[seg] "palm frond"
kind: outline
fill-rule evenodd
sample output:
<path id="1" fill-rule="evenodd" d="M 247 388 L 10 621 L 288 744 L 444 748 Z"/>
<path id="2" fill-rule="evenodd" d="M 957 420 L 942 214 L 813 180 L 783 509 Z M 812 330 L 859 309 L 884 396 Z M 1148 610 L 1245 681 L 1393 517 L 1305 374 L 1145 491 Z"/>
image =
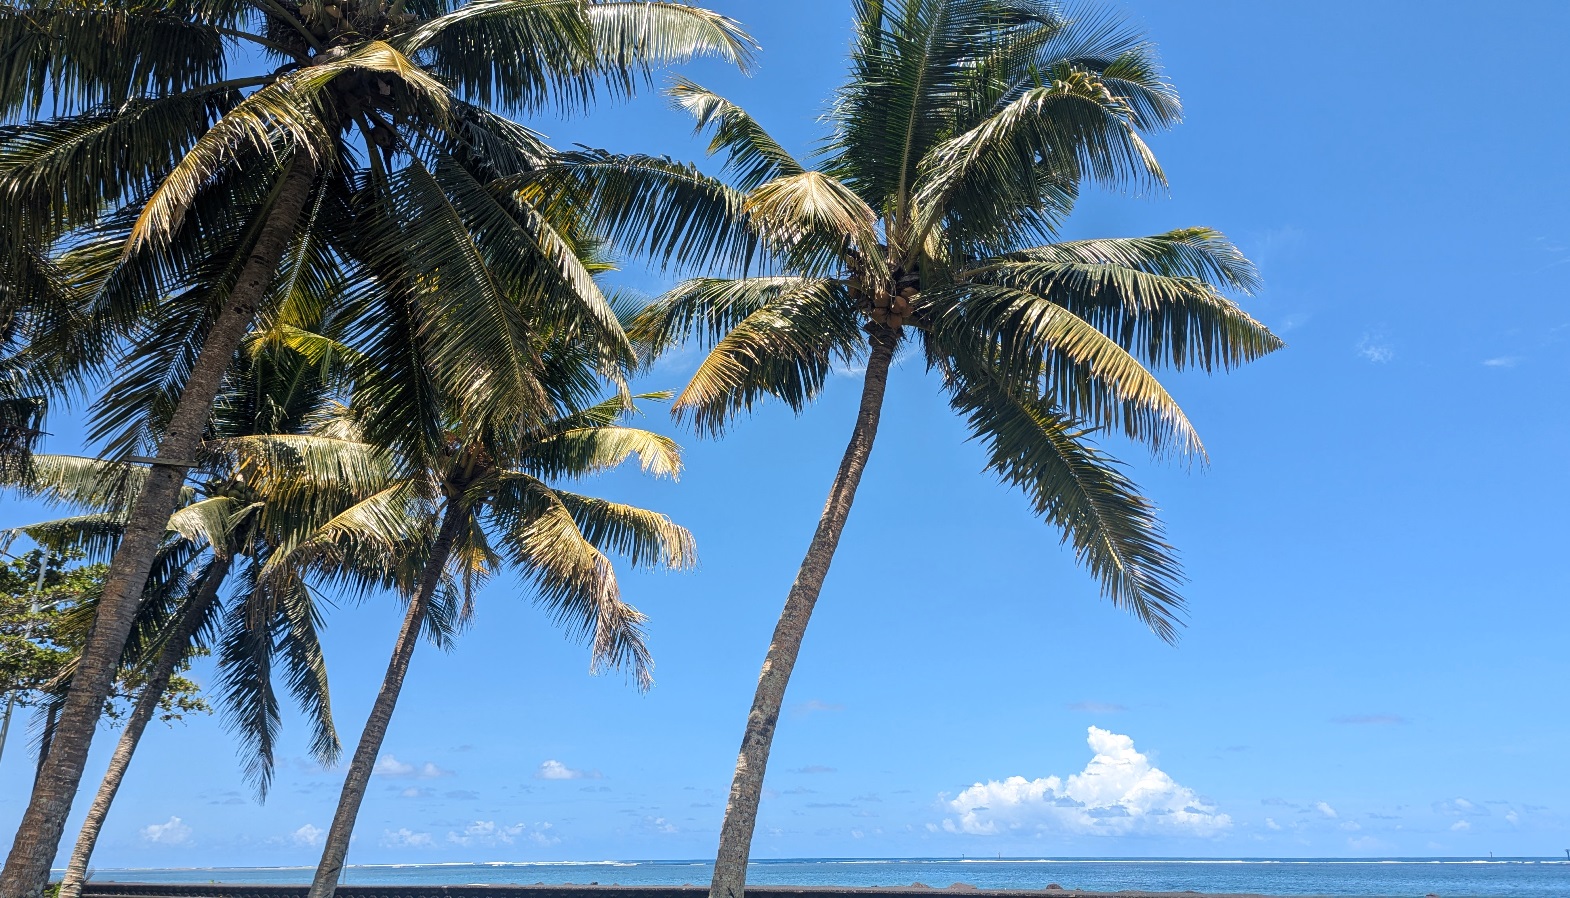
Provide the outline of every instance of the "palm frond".
<path id="1" fill-rule="evenodd" d="M 580 495 L 558 489 L 555 495 L 569 511 L 583 536 L 602 551 L 624 556 L 635 567 L 685 570 L 697 565 L 696 543 L 689 531 L 675 524 L 665 515 L 633 506 Z"/>
<path id="2" fill-rule="evenodd" d="M 666 266 L 722 266 L 744 270 L 758 253 L 760 239 L 750 226 L 746 212 L 747 195 L 689 165 L 661 157 L 611 154 L 603 151 L 585 150 L 566 154 L 522 182 L 524 199 L 534 204 L 561 203 L 592 221 L 611 243 Z"/>
<path id="3" fill-rule="evenodd" d="M 707 150 L 710 155 L 723 151 L 726 155 L 726 168 L 737 190 L 749 191 L 774 178 L 801 174 L 805 169 L 766 132 L 760 124 L 742 109 L 719 95 L 683 78 L 678 78 L 667 92 L 677 106 L 687 111 L 696 121 L 695 134 L 713 129 L 713 136 Z"/>
<path id="4" fill-rule="evenodd" d="M 588 640 L 591 647 L 591 669 L 629 667 L 641 690 L 652 686 L 652 661 L 645 643 L 644 615 L 622 601 L 611 561 L 579 529 L 571 512 L 554 490 L 532 477 L 516 472 L 502 479 L 489 509 L 499 532 L 500 548 L 535 587 L 536 596 L 571 637 Z"/>
<path id="5" fill-rule="evenodd" d="M 1134 614 L 1164 641 L 1175 642 L 1184 602 L 1177 591 L 1183 575 L 1172 547 L 1166 542 L 1154 507 L 1123 474 L 1118 463 L 1089 443 L 1089 431 L 1043 402 L 1006 386 L 983 371 L 964 368 L 948 380 L 952 407 L 966 418 L 975 439 L 981 441 L 987 453 L 988 467 L 1007 484 L 1020 488 L 1031 502 L 1033 511 L 1062 532 L 1063 541 L 1073 546 L 1077 560 L 1100 582 L 1103 595 L 1116 606 Z"/>
<path id="6" fill-rule="evenodd" d="M 707 353 L 699 368 L 675 401 L 673 414 L 690 420 L 700 432 L 718 435 L 732 418 L 765 397 L 777 398 L 799 413 L 818 394 L 837 361 L 849 362 L 865 348 L 856 315 L 843 283 L 826 279 L 777 277 L 735 280 L 699 279 L 682 283 L 640 314 L 633 325 L 634 338 L 661 349 L 694 340 Z"/>
<path id="7" fill-rule="evenodd" d="M 990 369 L 1015 388 L 1046 398 L 1055 409 L 1092 427 L 1117 427 L 1131 439 L 1142 441 L 1158 452 L 1174 441 L 1182 452 L 1204 453 L 1203 446 L 1189 419 L 1157 378 L 1117 342 L 1063 306 L 1018 288 L 985 284 L 969 284 L 922 293 L 916 313 L 932 320 L 930 338 L 954 364 L 972 364 Z"/>
<path id="8" fill-rule="evenodd" d="M 678 478 L 682 467 L 680 447 L 668 437 L 638 428 L 607 426 L 570 429 L 553 435 L 531 446 L 520 464 L 536 477 L 584 476 L 611 470 L 636 457 L 643 473 L 658 477 Z"/>
<path id="9" fill-rule="evenodd" d="M 1207 371 L 1239 365 L 1259 358 L 1285 345 L 1275 334 L 1218 291 L 1218 287 L 1247 293 L 1257 288 L 1257 276 L 1250 262 L 1216 231 L 1197 227 L 1143 238 L 1072 241 L 1023 250 L 984 263 L 963 274 L 967 280 L 1022 290 L 1056 303 L 1099 329 L 1148 364 L 1182 368 L 1192 363 Z"/>

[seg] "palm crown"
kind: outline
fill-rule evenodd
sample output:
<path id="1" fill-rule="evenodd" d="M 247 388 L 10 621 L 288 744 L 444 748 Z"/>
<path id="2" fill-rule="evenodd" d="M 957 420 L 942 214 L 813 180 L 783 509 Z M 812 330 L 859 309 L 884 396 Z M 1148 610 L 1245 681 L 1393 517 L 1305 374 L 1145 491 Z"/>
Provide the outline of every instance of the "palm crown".
<path id="1" fill-rule="evenodd" d="M 1115 432 L 1159 450 L 1204 451 L 1189 421 L 1150 369 L 1157 366 L 1223 368 L 1255 359 L 1282 344 L 1221 291 L 1248 292 L 1256 285 L 1251 264 L 1215 230 L 1195 227 L 1142 238 L 1052 242 L 1085 180 L 1145 189 L 1165 182 L 1140 132 L 1176 123 L 1181 107 L 1143 40 L 1107 20 L 1068 20 L 1052 5 L 1024 0 L 858 1 L 851 74 L 826 118 L 832 130 L 811 167 L 795 159 L 741 108 L 694 84 L 680 81 L 670 94 L 712 138 L 709 151 L 723 155 L 728 182 L 662 159 L 583 152 L 546 175 L 579 191 L 622 241 L 673 263 L 762 261 L 777 274 L 688 280 L 669 292 L 635 322 L 631 336 L 661 349 L 696 337 L 709 351 L 673 409 L 704 431 L 717 432 L 763 397 L 777 398 L 799 411 L 818 394 L 837 362 L 862 364 L 904 342 L 916 343 L 1001 478 L 1027 492 L 1037 512 L 1062 529 L 1113 601 L 1128 607 L 1166 639 L 1175 635 L 1178 567 L 1150 507 L 1107 455 L 1086 441 L 1093 432 Z"/>

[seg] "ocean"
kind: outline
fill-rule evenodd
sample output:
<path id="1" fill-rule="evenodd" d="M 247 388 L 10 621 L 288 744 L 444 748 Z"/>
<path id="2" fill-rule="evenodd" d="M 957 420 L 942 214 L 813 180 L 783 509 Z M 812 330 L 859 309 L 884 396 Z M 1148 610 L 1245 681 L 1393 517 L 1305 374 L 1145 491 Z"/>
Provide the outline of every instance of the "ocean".
<path id="1" fill-rule="evenodd" d="M 960 882 L 978 887 L 1040 890 L 1052 882 L 1070 888 L 1107 891 L 1130 890 L 1254 893 L 1278 896 L 1335 896 L 1339 898 L 1420 898 L 1431 893 L 1446 898 L 1570 898 L 1570 860 L 1548 858 L 1196 859 L 788 859 L 753 861 L 748 878 L 752 884 L 872 887 L 922 884 L 938 889 Z M 711 864 L 704 861 L 517 862 L 350 866 L 343 883 L 354 885 L 410 883 L 499 884 L 706 885 Z M 153 882 L 308 883 L 310 867 L 98 870 L 94 879 Z"/>

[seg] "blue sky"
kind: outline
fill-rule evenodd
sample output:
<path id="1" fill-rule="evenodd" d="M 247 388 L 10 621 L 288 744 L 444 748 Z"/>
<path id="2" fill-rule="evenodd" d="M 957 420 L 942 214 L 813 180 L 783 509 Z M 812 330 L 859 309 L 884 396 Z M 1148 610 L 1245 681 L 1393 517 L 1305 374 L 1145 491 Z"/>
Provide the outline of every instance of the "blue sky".
<path id="1" fill-rule="evenodd" d="M 797 668 L 772 760 L 754 856 L 1153 855 L 1557 855 L 1570 840 L 1567 575 L 1562 563 L 1570 402 L 1563 387 L 1570 335 L 1570 177 L 1556 86 L 1570 78 L 1570 5 L 1520 2 L 1502 16 L 1470 4 L 1164 4 L 1143 0 L 1117 5 L 1154 37 L 1186 104 L 1187 123 L 1154 141 L 1172 183 L 1169 198 L 1088 197 L 1068 236 L 1135 235 L 1195 224 L 1222 228 L 1260 264 L 1267 287 L 1248 307 L 1288 339 L 1287 350 L 1228 376 L 1170 378 L 1212 454 L 1208 469 L 1152 462 L 1116 445 L 1162 512 L 1188 568 L 1192 623 L 1173 649 L 1098 599 L 1094 584 L 1018 497 L 995 483 L 919 363 L 896 370 L 876 451 Z M 658 686 L 643 697 L 618 677 L 588 677 L 586 650 L 563 639 L 519 587 L 498 581 L 454 653 L 420 647 L 359 823 L 350 863 L 530 859 L 689 858 L 712 854 L 742 723 L 768 636 L 851 426 L 857 381 L 844 376 L 807 415 L 766 409 L 717 444 L 684 435 L 688 470 L 677 485 L 617 473 L 594 484 L 605 495 L 665 510 L 698 535 L 702 568 L 691 575 L 624 575 L 626 594 L 651 616 Z M 337 797 L 337 775 L 306 762 L 304 728 L 289 720 L 284 763 L 266 805 L 251 801 L 219 721 L 209 718 L 150 732 L 115 807 L 95 860 L 100 867 L 311 863 Z M 766 49 L 752 79 L 702 64 L 684 72 L 746 106 L 790 146 L 805 150 L 820 133 L 814 120 L 842 73 L 849 5 L 839 0 L 713 2 L 748 25 Z M 394 602 L 383 598 L 334 610 L 327 639 L 337 721 L 351 745 L 379 681 L 399 618 Z M 698 157 L 685 121 L 653 96 L 576 122 L 535 121 L 554 141 Z M 19 817 L 30 771 L 15 735 L 0 768 L 0 828 Z M 1062 806 L 1091 800 L 1140 803 L 1155 823 L 1117 827 Z M 658 368 L 648 387 L 679 386 L 691 359 Z M 75 425 L 57 420 L 53 451 L 75 451 Z M 23 523 L 37 512 L 8 500 L 0 524 Z M 663 282 L 629 265 L 624 282 L 655 291 Z M 100 772 L 114 735 L 105 733 L 89 767 Z"/>

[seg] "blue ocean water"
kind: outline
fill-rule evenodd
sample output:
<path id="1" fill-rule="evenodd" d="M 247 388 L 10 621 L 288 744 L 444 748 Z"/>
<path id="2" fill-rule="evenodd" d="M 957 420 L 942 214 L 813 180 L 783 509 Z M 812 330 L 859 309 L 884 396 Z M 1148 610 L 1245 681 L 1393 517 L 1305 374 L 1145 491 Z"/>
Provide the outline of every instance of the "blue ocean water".
<path id="1" fill-rule="evenodd" d="M 961 882 L 980 888 L 1041 889 L 1051 883 L 1084 890 L 1198 891 L 1208 893 L 1254 893 L 1277 896 L 1335 896 L 1339 898 L 1420 898 L 1431 893 L 1446 898 L 1570 898 L 1570 860 L 1541 858 L 1388 858 L 1376 859 L 792 859 L 753 861 L 748 881 L 755 884 L 870 887 L 921 884 L 940 889 Z M 706 885 L 711 865 L 703 861 L 607 861 L 603 862 L 484 863 L 350 866 L 344 884 L 531 884 Z M 153 882 L 307 883 L 310 879 L 310 867 L 98 870 L 96 879 Z"/>

